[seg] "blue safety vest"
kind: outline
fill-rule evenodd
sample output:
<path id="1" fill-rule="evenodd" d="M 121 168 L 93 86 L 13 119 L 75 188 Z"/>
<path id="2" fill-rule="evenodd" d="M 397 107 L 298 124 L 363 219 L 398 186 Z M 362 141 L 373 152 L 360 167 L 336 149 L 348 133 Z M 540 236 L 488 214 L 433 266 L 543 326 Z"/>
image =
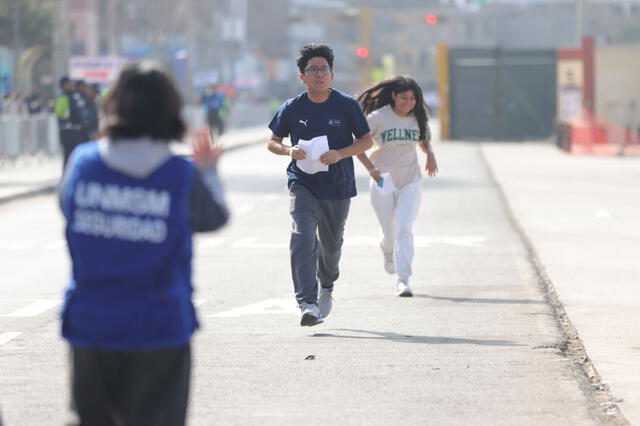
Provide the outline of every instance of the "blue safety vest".
<path id="1" fill-rule="evenodd" d="M 61 200 L 63 212 L 66 219 L 66 237 L 73 266 L 62 314 L 62 335 L 74 346 L 112 350 L 141 350 L 183 346 L 187 344 L 198 325 L 191 297 L 192 230 L 189 213 L 189 201 L 195 169 L 192 163 L 179 157 L 172 157 L 144 179 L 139 179 L 125 175 L 109 168 L 100 157 L 97 142 L 91 142 L 76 148 Z"/>

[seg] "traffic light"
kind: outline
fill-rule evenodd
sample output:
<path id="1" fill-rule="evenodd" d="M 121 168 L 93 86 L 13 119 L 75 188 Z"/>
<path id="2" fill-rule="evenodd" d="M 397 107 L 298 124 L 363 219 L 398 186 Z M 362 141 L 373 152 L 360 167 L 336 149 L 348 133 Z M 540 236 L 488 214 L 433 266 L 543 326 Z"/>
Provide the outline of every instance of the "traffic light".
<path id="1" fill-rule="evenodd" d="M 425 16 L 425 22 L 429 25 L 434 25 L 438 24 L 439 20 L 439 18 L 437 14 L 433 13 L 427 13 Z"/>
<path id="2" fill-rule="evenodd" d="M 364 46 L 358 46 L 356 50 L 356 54 L 358 57 L 363 59 L 368 58 L 370 53 L 368 48 Z"/>

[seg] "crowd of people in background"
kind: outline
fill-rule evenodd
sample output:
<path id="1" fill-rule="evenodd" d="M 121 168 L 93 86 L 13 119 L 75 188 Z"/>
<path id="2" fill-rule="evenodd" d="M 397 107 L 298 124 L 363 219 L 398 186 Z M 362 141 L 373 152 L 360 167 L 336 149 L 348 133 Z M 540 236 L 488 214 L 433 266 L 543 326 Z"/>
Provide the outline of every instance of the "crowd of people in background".
<path id="1" fill-rule="evenodd" d="M 50 111 L 51 109 L 51 102 L 37 90 L 33 90 L 24 98 L 21 92 L 12 92 L 4 94 L 0 103 L 0 115 L 5 116 L 17 116 L 34 115 Z"/>
<path id="2" fill-rule="evenodd" d="M 63 148 L 63 167 L 67 163 L 69 156 L 75 147 L 84 142 L 94 139 L 98 134 L 100 90 L 96 85 L 90 85 L 82 81 L 73 81 L 67 76 L 60 78 L 59 85 L 61 93 L 55 100 L 54 110 L 59 126 L 60 142 Z"/>

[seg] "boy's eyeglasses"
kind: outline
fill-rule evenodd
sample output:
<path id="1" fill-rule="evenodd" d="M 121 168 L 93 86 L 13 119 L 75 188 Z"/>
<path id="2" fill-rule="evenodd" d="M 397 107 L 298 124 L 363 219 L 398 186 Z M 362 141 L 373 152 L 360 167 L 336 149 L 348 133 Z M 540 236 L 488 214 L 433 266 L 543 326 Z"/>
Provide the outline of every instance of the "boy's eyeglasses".
<path id="1" fill-rule="evenodd" d="M 324 67 L 317 67 L 313 66 L 305 69 L 305 74 L 318 75 L 329 75 L 331 71 L 331 67 L 322 66 Z"/>

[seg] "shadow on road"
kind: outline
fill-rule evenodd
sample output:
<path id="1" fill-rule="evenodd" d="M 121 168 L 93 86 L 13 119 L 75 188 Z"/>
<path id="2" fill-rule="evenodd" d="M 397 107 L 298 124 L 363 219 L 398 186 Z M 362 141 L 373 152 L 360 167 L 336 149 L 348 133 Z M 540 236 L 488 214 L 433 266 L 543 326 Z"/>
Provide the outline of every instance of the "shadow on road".
<path id="1" fill-rule="evenodd" d="M 527 299 L 493 299 L 489 298 L 485 299 L 479 298 L 460 298 L 454 297 L 432 296 L 424 294 L 414 294 L 414 298 L 423 298 L 437 300 L 441 300 L 450 301 L 458 303 L 470 303 L 493 304 L 536 304 L 543 305 L 548 302 L 543 301 L 539 301 Z"/>
<path id="2" fill-rule="evenodd" d="M 502 340 L 457 338 L 432 336 L 421 336 L 407 335 L 390 332 L 384 332 L 353 329 L 335 329 L 336 331 L 356 333 L 361 335 L 347 335 L 327 333 L 315 333 L 310 337 L 328 337 L 352 339 L 390 340 L 396 342 L 412 343 L 431 344 L 464 344 L 486 346 L 525 346 L 511 341 Z"/>

